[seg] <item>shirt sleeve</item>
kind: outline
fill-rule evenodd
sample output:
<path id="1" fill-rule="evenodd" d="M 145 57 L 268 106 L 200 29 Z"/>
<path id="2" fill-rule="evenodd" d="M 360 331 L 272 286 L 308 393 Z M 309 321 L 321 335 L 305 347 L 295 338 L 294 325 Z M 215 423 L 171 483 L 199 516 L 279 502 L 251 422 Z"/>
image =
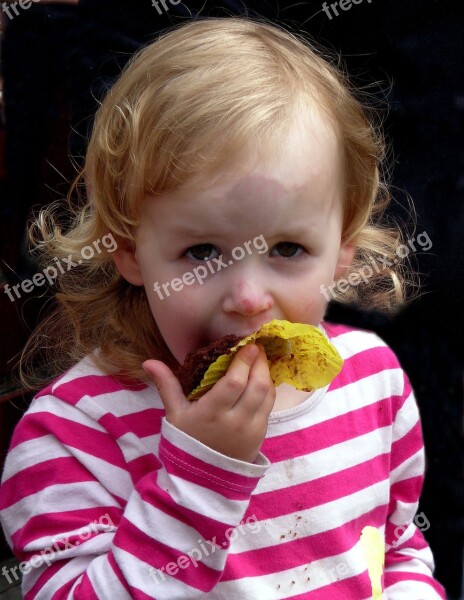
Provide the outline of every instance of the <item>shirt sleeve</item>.
<path id="1" fill-rule="evenodd" d="M 146 599 L 199 598 L 214 587 L 221 577 L 228 553 L 230 532 L 241 523 L 253 491 L 270 464 L 261 453 L 253 464 L 233 459 L 218 453 L 177 429 L 163 418 L 158 454 L 142 467 L 141 476 L 133 483 L 127 465 L 128 456 L 101 425 L 77 408 L 50 396 L 40 399 L 45 408 L 27 413 L 16 428 L 5 465 L 0 492 L 0 518 L 8 541 L 18 559 L 23 577 L 24 600 L 99 599 Z"/>
<path id="2" fill-rule="evenodd" d="M 446 600 L 445 590 L 433 577 L 434 563 L 432 554 L 422 532 L 432 526 L 424 513 L 417 514 L 419 498 L 423 483 L 425 464 L 424 450 L 419 413 L 414 395 L 406 375 L 404 375 L 404 394 L 399 400 L 399 405 L 394 422 L 391 455 L 391 488 L 389 514 L 385 532 L 386 546 L 384 581 L 387 600 Z"/>

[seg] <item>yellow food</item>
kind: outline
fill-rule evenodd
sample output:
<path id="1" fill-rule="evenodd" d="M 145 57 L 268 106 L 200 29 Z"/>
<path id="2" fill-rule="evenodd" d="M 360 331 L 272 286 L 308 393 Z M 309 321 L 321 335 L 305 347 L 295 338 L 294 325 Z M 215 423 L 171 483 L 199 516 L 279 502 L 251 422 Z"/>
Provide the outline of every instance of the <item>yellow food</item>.
<path id="1" fill-rule="evenodd" d="M 381 600 L 382 596 L 382 583 L 381 581 L 385 559 L 385 548 L 384 539 L 376 527 L 371 526 L 367 526 L 362 529 L 360 541 L 362 550 L 368 566 L 368 572 L 371 582 L 373 600 Z"/>
<path id="2" fill-rule="evenodd" d="M 298 323 L 293 323 L 283 320 L 274 320 L 264 325 L 257 331 L 242 339 L 226 354 L 221 355 L 215 362 L 211 364 L 204 375 L 200 385 L 191 392 L 188 397 L 192 400 L 197 399 L 209 390 L 226 372 L 235 355 L 239 348 L 249 343 L 257 341 L 263 345 L 267 356 L 270 373 L 273 383 L 277 386 L 283 383 L 287 383 L 300 390 L 309 392 L 327 385 L 340 372 L 343 361 L 335 348 L 317 327 Z"/>

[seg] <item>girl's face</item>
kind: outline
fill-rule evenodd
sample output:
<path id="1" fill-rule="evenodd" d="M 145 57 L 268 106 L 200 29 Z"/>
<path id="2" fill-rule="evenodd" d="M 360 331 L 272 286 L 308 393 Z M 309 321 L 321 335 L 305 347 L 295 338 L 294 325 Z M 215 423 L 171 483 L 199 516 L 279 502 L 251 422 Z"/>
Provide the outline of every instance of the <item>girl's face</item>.
<path id="1" fill-rule="evenodd" d="M 260 164 L 248 173 L 233 173 L 208 187 L 197 185 L 193 181 L 179 189 L 156 198 L 148 197 L 142 209 L 141 222 L 135 234 L 135 252 L 118 251 L 115 261 L 122 275 L 134 285 L 144 285 L 153 316 L 172 354 L 181 364 L 188 352 L 228 334 L 245 336 L 273 318 L 318 325 L 324 316 L 327 303 L 320 286 L 331 284 L 351 262 L 354 250 L 351 245 L 342 243 L 342 177 L 339 147 L 335 135 L 322 119 L 316 118 L 309 127 L 296 126 L 289 134 L 285 153 L 276 157 L 272 164 Z"/>

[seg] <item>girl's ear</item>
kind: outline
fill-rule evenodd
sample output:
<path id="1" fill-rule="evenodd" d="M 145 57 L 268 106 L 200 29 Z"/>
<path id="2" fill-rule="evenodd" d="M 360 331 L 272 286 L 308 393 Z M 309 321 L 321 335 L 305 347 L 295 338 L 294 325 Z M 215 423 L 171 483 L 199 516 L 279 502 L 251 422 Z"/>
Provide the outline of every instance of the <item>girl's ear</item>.
<path id="1" fill-rule="evenodd" d="M 353 261 L 356 249 L 355 244 L 351 242 L 345 243 L 342 242 L 339 253 L 334 279 L 336 280 L 344 275 L 347 271 L 351 265 Z"/>
<path id="2" fill-rule="evenodd" d="M 118 245 L 118 249 L 113 255 L 113 259 L 118 270 L 122 277 L 132 284 L 138 286 L 143 286 L 144 283 L 140 267 L 136 257 L 135 246 L 130 244 L 126 240 Z"/>

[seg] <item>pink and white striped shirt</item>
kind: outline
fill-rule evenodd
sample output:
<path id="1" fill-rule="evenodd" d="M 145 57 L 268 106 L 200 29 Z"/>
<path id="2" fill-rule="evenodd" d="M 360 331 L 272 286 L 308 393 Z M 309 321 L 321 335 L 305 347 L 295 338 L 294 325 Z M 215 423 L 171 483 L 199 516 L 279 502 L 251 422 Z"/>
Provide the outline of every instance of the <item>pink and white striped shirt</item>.
<path id="1" fill-rule="evenodd" d="M 328 387 L 318 390 L 297 406 L 270 414 L 268 431 L 257 460 L 250 464 L 222 455 L 175 428 L 164 419 L 164 409 L 156 390 L 142 383 L 128 386 L 102 373 L 86 358 L 36 396 L 15 431 L 5 466 L 0 493 L 0 513 L 6 536 L 21 564 L 24 600 L 43 599 L 171 600 L 192 598 L 269 600 L 287 598 L 315 600 L 360 600 L 372 598 L 371 578 L 359 539 L 364 526 L 374 526 L 385 540 L 385 567 L 381 578 L 384 600 L 444 600 L 444 588 L 433 579 L 433 555 L 414 521 L 424 473 L 424 453 L 418 409 L 408 381 L 392 351 L 375 334 L 339 325 L 324 324 L 325 330 L 344 359 L 343 369 Z"/>

